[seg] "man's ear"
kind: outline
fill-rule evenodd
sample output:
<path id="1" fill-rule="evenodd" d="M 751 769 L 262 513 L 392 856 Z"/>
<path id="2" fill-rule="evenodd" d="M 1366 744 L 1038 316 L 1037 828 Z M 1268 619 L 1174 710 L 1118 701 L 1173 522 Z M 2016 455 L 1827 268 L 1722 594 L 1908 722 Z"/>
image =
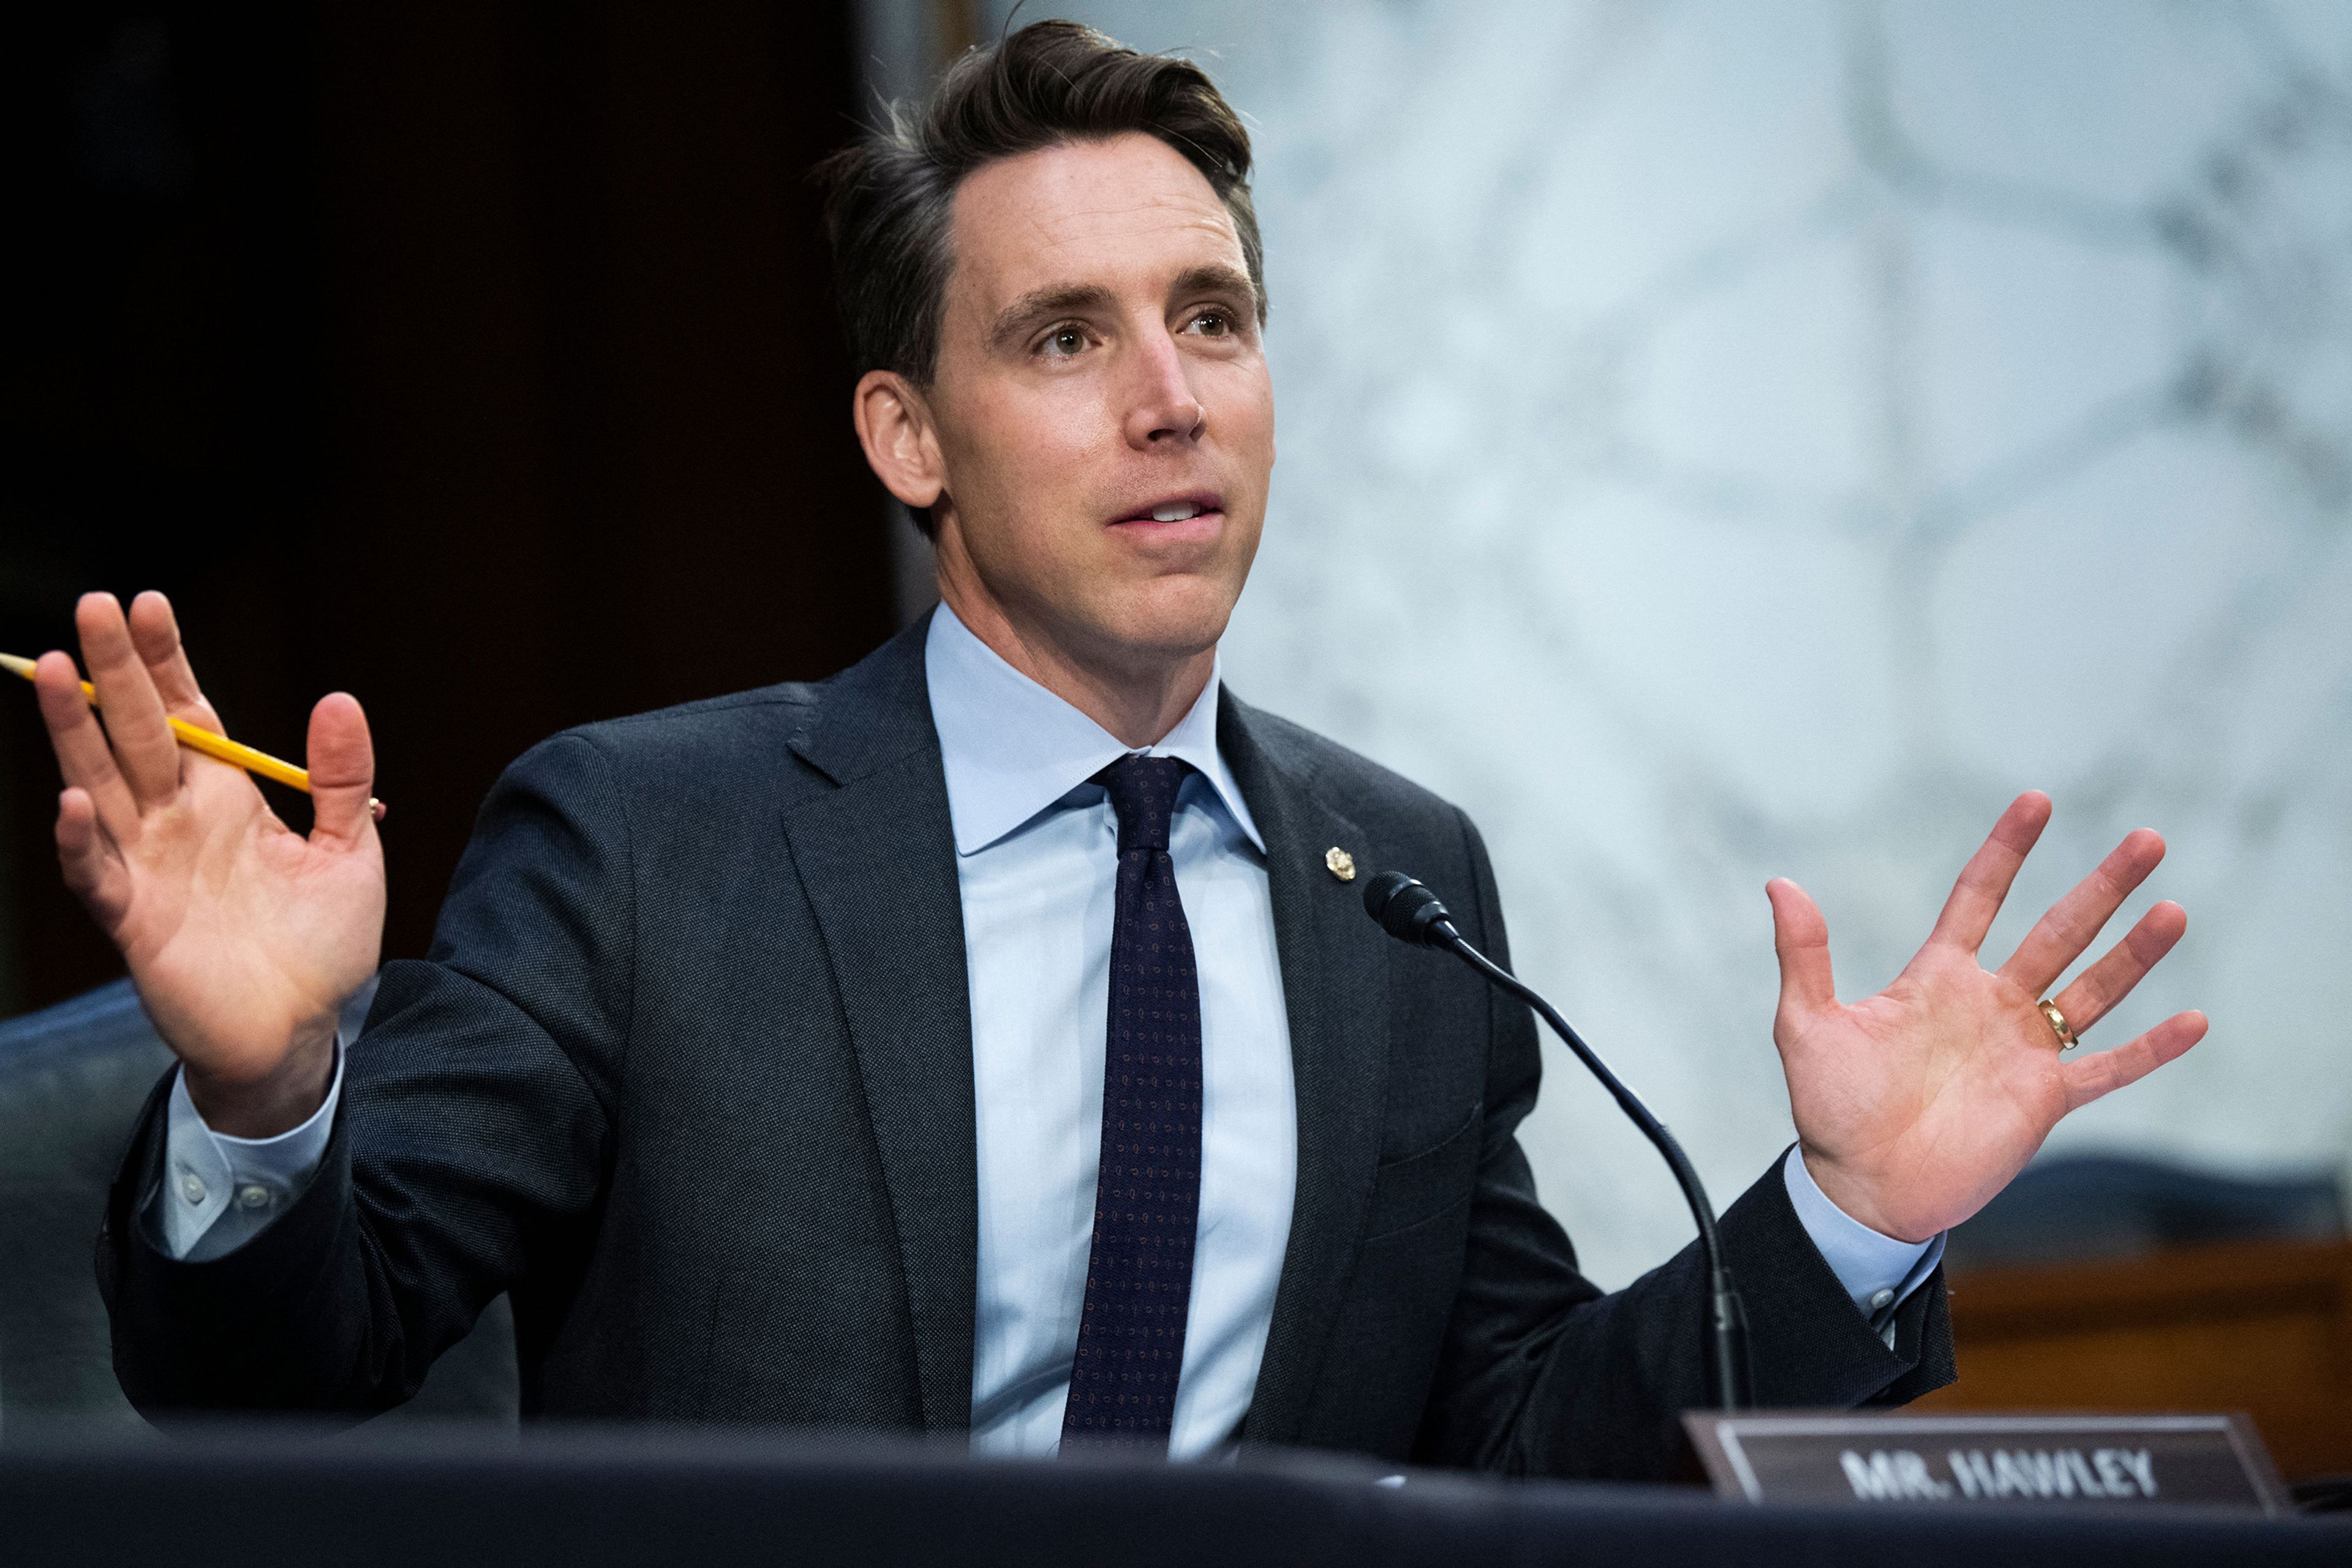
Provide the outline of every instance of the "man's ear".
<path id="1" fill-rule="evenodd" d="M 929 407 L 921 393 L 906 378 L 890 371 L 869 371 L 859 380 L 854 395 L 854 423 L 869 466 L 894 497 L 909 508 L 927 509 L 937 502 L 944 490 L 944 465 Z"/>

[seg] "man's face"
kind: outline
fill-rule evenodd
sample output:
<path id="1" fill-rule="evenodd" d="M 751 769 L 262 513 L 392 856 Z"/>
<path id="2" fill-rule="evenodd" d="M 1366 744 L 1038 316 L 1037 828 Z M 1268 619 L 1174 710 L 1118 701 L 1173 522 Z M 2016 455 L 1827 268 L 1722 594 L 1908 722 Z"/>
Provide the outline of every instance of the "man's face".
<path id="1" fill-rule="evenodd" d="M 1272 397 L 1244 254 L 1230 216 L 1203 176 L 1168 145 L 1141 133 L 1044 150 L 982 167 L 959 187 L 951 220 L 955 258 L 945 300 L 937 375 L 928 394 L 944 489 L 935 510 L 944 573 L 968 570 L 1018 630 L 1048 635 L 1072 652 L 1116 661 L 1155 662 L 1203 651 L 1221 637 L 1258 546 L 1275 450 Z"/>

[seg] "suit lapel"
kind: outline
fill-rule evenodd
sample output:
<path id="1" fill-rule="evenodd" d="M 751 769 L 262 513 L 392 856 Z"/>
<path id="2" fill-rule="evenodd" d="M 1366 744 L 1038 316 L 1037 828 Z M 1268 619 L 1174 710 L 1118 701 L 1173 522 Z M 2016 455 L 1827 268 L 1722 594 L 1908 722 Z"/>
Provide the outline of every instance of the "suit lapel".
<path id="1" fill-rule="evenodd" d="M 1325 866 L 1325 852 L 1335 846 L 1362 858 L 1369 847 L 1358 827 L 1318 790 L 1302 755 L 1284 743 L 1282 727 L 1226 694 L 1220 703 L 1220 746 L 1266 843 L 1269 883 L 1293 1056 L 1298 1134 L 1298 1165 L 1293 1218 L 1265 1354 L 1244 1433 L 1254 1442 L 1294 1441 L 1307 1414 L 1330 1324 L 1356 1256 L 1381 1148 L 1389 1052 L 1386 938 L 1362 911 L 1360 881 L 1342 881 Z"/>
<path id="2" fill-rule="evenodd" d="M 825 686 L 822 704 L 792 746 L 838 787 L 792 808 L 783 828 L 825 944 L 858 1064 L 900 1245 L 924 1428 L 957 1430 L 969 1426 L 977 1286 L 977 1158 L 969 990 L 951 821 L 923 669 L 924 622 Z M 1225 693 L 1220 704 L 1219 744 L 1266 843 L 1270 891 L 1291 1041 L 1298 1126 L 1298 1169 L 1291 1229 L 1246 1436 L 1255 1442 L 1295 1440 L 1306 1417 L 1331 1321 L 1355 1259 L 1380 1152 L 1389 1053 L 1386 939 L 1361 911 L 1360 881 L 1342 882 L 1323 865 L 1328 847 L 1367 852 L 1361 830 L 1319 790 L 1304 758 L 1272 722 Z"/>
<path id="3" fill-rule="evenodd" d="M 939 742 L 929 713 L 923 658 L 922 621 L 825 686 L 822 704 L 793 748 L 839 787 L 793 807 L 783 826 L 824 942 L 855 1049 L 902 1254 L 923 1426 L 930 1431 L 969 1426 L 977 1268 L 976 1127 L 967 974 L 955 853 Z M 843 1332 L 870 1332 L 873 1325 L 843 1325 Z"/>

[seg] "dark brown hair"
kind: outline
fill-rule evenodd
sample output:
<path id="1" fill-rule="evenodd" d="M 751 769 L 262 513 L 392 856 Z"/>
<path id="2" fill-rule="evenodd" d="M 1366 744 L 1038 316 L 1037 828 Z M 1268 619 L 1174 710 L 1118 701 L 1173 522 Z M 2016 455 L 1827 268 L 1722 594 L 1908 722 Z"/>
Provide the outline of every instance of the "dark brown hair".
<path id="1" fill-rule="evenodd" d="M 1203 71 L 1190 61 L 1138 53 L 1075 21 L 1045 20 L 1026 26 L 994 46 L 971 49 L 947 69 L 925 103 L 888 105 L 882 121 L 819 165 L 840 307 L 857 372 L 886 368 L 925 386 L 935 374 L 944 294 L 953 258 L 950 228 L 952 197 L 961 181 L 985 163 L 1058 144 L 1141 132 L 1155 136 L 1189 160 L 1207 180 L 1234 222 L 1263 321 L 1265 310 L 1261 243 L 1247 180 L 1252 157 L 1246 130 Z"/>

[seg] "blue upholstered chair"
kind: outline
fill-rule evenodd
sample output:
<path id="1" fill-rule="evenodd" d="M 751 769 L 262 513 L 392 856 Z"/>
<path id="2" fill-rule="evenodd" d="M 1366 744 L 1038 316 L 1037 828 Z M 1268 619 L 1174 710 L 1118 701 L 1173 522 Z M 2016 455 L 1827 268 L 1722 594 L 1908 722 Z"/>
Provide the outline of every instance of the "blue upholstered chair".
<path id="1" fill-rule="evenodd" d="M 2328 1239 L 2345 1234 L 2345 1199 L 2334 1172 L 2286 1173 L 2263 1176 L 2230 1176 L 2136 1155 L 2085 1153 L 2044 1155 L 2034 1162 L 1980 1213 L 1951 1233 L 1947 1259 L 1955 1270 L 1985 1267 L 2074 1262 L 2225 1241 Z"/>
<path id="2" fill-rule="evenodd" d="M 93 1248 L 107 1191 L 142 1104 L 172 1061 L 126 980 L 44 1011 L 0 1024 L 0 1424 L 47 1420 L 131 1424 L 139 1421 L 113 1377 L 107 1318 L 95 1284 Z M 379 1421 L 467 1418 L 514 1425 L 518 1400 L 511 1314 L 502 1296 L 486 1311 L 470 1336 L 443 1357 L 415 1400 Z M 346 1026 L 355 1032 L 373 992 L 373 982 L 346 1009 Z"/>

